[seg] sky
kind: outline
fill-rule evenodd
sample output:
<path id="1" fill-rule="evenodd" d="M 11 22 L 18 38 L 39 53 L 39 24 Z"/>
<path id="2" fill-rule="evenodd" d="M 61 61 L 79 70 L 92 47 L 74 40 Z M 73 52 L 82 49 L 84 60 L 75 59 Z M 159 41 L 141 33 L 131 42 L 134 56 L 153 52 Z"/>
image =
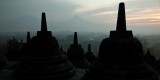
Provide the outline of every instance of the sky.
<path id="1" fill-rule="evenodd" d="M 32 16 L 38 18 L 40 18 L 42 12 L 46 12 L 47 18 L 47 20 L 55 22 L 62 22 L 74 16 L 79 16 L 83 19 L 90 22 L 94 23 L 103 24 L 114 24 L 112 25 L 116 26 L 117 15 L 118 9 L 118 4 L 121 2 L 125 2 L 126 10 L 127 27 L 128 26 L 132 26 L 128 28 L 131 29 L 133 29 L 133 27 L 137 27 L 141 28 L 142 27 L 146 27 L 153 31 L 154 33 L 154 29 L 157 33 L 159 31 L 160 33 L 160 0 L 0 0 L 0 23 L 22 16 Z"/>

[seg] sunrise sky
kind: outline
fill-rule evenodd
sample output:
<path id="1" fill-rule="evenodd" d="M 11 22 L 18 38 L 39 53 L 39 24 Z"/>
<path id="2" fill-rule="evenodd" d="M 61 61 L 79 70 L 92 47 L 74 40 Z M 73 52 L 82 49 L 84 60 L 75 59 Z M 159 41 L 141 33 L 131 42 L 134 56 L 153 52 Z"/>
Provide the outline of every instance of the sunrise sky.
<path id="1" fill-rule="evenodd" d="M 130 26 L 134 26 L 145 27 L 143 26 L 152 27 L 160 27 L 160 0 L 0 0 L 0 23 L 18 17 L 27 15 L 39 18 L 39 17 L 41 14 L 41 12 L 46 12 L 48 17 L 47 18 L 49 21 L 60 22 L 64 21 L 74 16 L 79 16 L 83 19 L 90 22 L 104 24 L 111 24 L 116 25 L 116 21 L 118 8 L 118 4 L 121 2 L 125 2 L 126 7 L 126 11 L 127 25 Z"/>

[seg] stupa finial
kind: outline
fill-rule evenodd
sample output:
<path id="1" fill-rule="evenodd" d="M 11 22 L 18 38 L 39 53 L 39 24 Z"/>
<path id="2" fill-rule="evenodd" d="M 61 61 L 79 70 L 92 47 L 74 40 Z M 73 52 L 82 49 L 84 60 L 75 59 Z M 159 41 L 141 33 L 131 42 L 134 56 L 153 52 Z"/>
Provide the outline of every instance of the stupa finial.
<path id="1" fill-rule="evenodd" d="M 42 32 L 46 32 L 47 30 L 47 29 L 46 16 L 44 12 L 42 13 L 41 26 L 41 30 Z"/>
<path id="2" fill-rule="evenodd" d="M 91 44 L 88 44 L 88 52 L 91 52 Z"/>
<path id="3" fill-rule="evenodd" d="M 78 44 L 78 41 L 77 32 L 74 32 L 74 40 L 73 44 Z"/>
<path id="4" fill-rule="evenodd" d="M 30 32 L 27 32 L 27 44 L 30 40 Z"/>
<path id="5" fill-rule="evenodd" d="M 126 31 L 126 23 L 125 10 L 125 3 L 123 2 L 122 1 L 119 5 L 118 15 L 117 24 L 116 31 Z"/>

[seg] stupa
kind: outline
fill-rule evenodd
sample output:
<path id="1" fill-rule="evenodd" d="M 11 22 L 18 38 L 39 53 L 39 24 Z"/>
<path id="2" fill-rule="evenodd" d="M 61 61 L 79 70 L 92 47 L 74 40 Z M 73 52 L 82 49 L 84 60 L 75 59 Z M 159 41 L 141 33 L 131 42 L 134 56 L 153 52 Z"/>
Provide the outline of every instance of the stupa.
<path id="1" fill-rule="evenodd" d="M 22 56 L 23 56 L 28 53 L 25 52 L 27 52 L 29 47 L 29 43 L 31 39 L 30 34 L 30 32 L 27 32 L 27 38 L 25 43 L 23 45 L 22 50 L 21 54 L 22 52 Z"/>
<path id="2" fill-rule="evenodd" d="M 97 59 L 97 58 L 93 53 L 91 50 L 91 44 L 88 44 L 88 52 L 87 50 L 86 56 L 87 60 L 91 63 L 94 63 Z"/>
<path id="3" fill-rule="evenodd" d="M 61 52 L 60 53 L 59 45 L 57 39 L 53 36 L 52 35 L 51 31 L 47 31 L 47 26 L 45 13 L 42 13 L 41 30 L 42 31 L 37 31 L 37 36 L 35 36 L 31 39 L 29 40 L 28 49 L 25 55 L 21 60 L 17 68 L 14 72 L 13 76 L 14 80 L 38 80 L 42 79 L 47 80 L 67 80 L 71 78 L 75 74 L 75 70 L 72 64 L 67 58 L 68 57 Z M 28 36 L 29 38 L 29 35 Z M 27 41 L 28 43 L 28 40 Z"/>
<path id="4" fill-rule="evenodd" d="M 81 44 L 78 44 L 78 41 L 77 32 L 74 32 L 74 37 L 73 44 L 70 45 L 70 47 L 67 52 L 68 59 L 71 61 L 76 68 L 80 68 L 84 69 L 88 67 L 89 63 L 86 58 L 85 55 L 85 53 L 82 47 L 81 48 Z"/>
<path id="5" fill-rule="evenodd" d="M 61 45 L 60 50 L 60 51 L 66 55 L 66 53 L 63 49 Z"/>
<path id="6" fill-rule="evenodd" d="M 86 70 L 86 74 L 80 79 L 82 80 L 158 80 L 158 74 L 148 65 L 144 62 L 144 57 L 142 43 L 141 45 L 140 41 L 133 37 L 132 31 L 127 31 L 126 29 L 125 10 L 125 5 L 122 1 L 119 5 L 119 10 L 118 15 L 117 26 L 116 31 L 111 31 L 110 34 L 109 38 L 105 38 L 101 43 L 99 49 L 98 60 Z"/>
<path id="7" fill-rule="evenodd" d="M 27 32 L 27 43 L 29 43 L 31 39 L 30 34 L 30 32 Z"/>
<path id="8" fill-rule="evenodd" d="M 154 55 L 150 55 L 152 54 L 150 52 L 148 48 L 146 55 L 145 53 L 144 59 L 147 63 L 148 64 L 154 69 L 157 69 L 157 65 L 158 63 Z"/>

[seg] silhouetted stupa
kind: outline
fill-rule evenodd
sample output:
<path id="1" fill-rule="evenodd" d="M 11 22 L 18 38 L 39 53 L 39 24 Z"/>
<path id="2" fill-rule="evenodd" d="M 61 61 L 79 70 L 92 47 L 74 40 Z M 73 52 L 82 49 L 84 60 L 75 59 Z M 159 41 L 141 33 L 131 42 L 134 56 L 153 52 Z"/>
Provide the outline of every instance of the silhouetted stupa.
<path id="1" fill-rule="evenodd" d="M 95 64 L 91 65 L 86 71 L 86 74 L 80 79 L 83 80 L 158 80 L 158 76 L 156 72 L 149 66 L 144 62 L 143 48 L 142 45 L 138 39 L 133 38 L 132 31 L 126 31 L 126 27 L 125 12 L 125 7 L 124 3 L 120 3 L 119 6 L 118 18 L 117 23 L 117 27 L 116 31 L 111 31 L 110 33 L 110 37 L 103 40 L 100 45 L 98 59 Z"/>
<path id="2" fill-rule="evenodd" d="M 22 54 L 24 57 L 25 53 L 26 55 L 29 47 L 29 43 L 31 39 L 30 34 L 30 32 L 27 32 L 27 39 L 25 43 L 23 45 L 22 50 Z"/>
<path id="3" fill-rule="evenodd" d="M 70 45 L 70 47 L 67 52 L 68 59 L 72 62 L 75 67 L 80 68 L 87 68 L 89 64 L 89 63 L 85 57 L 85 54 L 83 49 L 80 44 L 78 44 L 77 32 L 74 32 L 74 39 L 73 44 Z"/>
<path id="4" fill-rule="evenodd" d="M 51 31 L 47 31 L 47 27 L 45 13 L 42 13 L 41 31 L 39 31 L 37 32 L 37 36 L 35 36 L 29 41 L 29 45 L 27 53 L 22 59 L 20 63 L 14 73 L 13 76 L 15 80 L 41 80 L 39 79 L 46 80 L 67 80 L 71 78 L 75 73 L 74 68 L 72 64 L 67 58 L 67 56 L 60 52 L 59 45 L 55 37 L 53 36 L 52 35 Z M 29 36 L 28 34 L 28 38 L 29 40 Z"/>
<path id="5" fill-rule="evenodd" d="M 87 60 L 91 63 L 94 63 L 97 59 L 97 58 L 93 53 L 91 50 L 91 46 L 92 45 L 88 44 L 88 52 L 87 50 L 86 56 Z"/>
<path id="6" fill-rule="evenodd" d="M 157 69 L 157 61 L 154 55 L 151 55 L 150 50 L 149 52 L 149 48 L 148 50 L 144 57 L 145 60 L 152 68 Z"/>
<path id="7" fill-rule="evenodd" d="M 66 55 L 66 53 L 63 49 L 61 45 L 60 50 L 60 51 Z"/>
<path id="8" fill-rule="evenodd" d="M 30 32 L 27 32 L 27 43 L 29 43 L 31 38 L 30 37 Z"/>

